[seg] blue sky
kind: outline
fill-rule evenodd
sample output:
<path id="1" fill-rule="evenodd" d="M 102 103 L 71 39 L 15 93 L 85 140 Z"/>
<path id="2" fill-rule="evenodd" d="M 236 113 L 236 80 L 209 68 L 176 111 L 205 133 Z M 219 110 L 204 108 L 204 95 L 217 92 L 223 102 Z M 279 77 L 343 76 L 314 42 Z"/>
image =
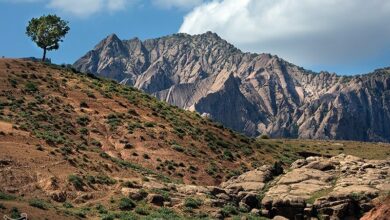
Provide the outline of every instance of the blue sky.
<path id="1" fill-rule="evenodd" d="M 56 63 L 72 63 L 91 49 L 101 40 L 111 33 L 116 33 L 122 40 L 137 37 L 144 39 L 153 38 L 180 32 L 198 34 L 211 30 L 244 51 L 275 54 L 297 65 L 316 71 L 325 70 L 342 74 L 356 74 L 369 72 L 377 68 L 390 66 L 390 33 L 390 1 L 383 0 L 239 0 L 82 0 L 0 0 L 0 25 L 2 32 L 0 36 L 0 56 L 15 57 L 41 56 L 41 50 L 35 46 L 25 34 L 25 26 L 31 18 L 50 13 L 54 13 L 69 21 L 71 29 L 58 51 L 50 51 L 48 55 Z"/>
<path id="2" fill-rule="evenodd" d="M 40 57 L 42 52 L 25 34 L 25 26 L 32 17 L 38 17 L 44 14 L 53 13 L 57 14 L 69 22 L 71 30 L 62 43 L 58 51 L 50 51 L 47 56 L 57 63 L 72 63 L 94 47 L 97 43 L 111 33 L 115 33 L 122 39 L 129 39 L 137 36 L 142 39 L 152 38 L 170 34 L 177 32 L 183 18 L 185 11 L 174 9 L 165 9 L 153 6 L 149 3 L 126 8 L 127 9 L 114 12 L 100 12 L 87 17 L 81 17 L 54 9 L 47 7 L 42 2 L 34 3 L 16 3 L 0 2 L 0 26 L 3 30 L 0 36 L 0 56 L 13 57 L 24 57 L 33 56 Z"/>

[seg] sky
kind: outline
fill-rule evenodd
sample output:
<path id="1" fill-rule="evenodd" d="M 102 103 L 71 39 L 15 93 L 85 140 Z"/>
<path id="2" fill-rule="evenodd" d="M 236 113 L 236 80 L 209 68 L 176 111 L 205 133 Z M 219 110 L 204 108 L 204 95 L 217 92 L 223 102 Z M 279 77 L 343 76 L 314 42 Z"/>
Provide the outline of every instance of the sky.
<path id="1" fill-rule="evenodd" d="M 137 37 L 144 39 L 159 37 L 179 32 L 197 34 L 212 31 L 245 52 L 271 53 L 297 65 L 317 72 L 323 70 L 345 75 L 366 73 L 378 68 L 390 66 L 390 1 L 386 0 L 229 0 L 0 0 L 0 56 L 11 57 L 40 57 L 42 52 L 25 34 L 26 25 L 31 18 L 47 14 L 56 14 L 65 20 L 69 21 L 70 31 L 61 44 L 59 51 L 50 51 L 48 55 L 56 64 L 72 63 L 94 47 L 101 40 L 114 32 L 122 39 Z"/>

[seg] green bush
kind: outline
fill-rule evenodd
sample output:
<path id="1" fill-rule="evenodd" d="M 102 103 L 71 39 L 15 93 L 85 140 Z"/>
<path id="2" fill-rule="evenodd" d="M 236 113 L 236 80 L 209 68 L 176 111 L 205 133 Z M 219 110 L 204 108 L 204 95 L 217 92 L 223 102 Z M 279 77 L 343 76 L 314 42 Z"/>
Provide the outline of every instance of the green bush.
<path id="1" fill-rule="evenodd" d="M 77 189 L 82 189 L 84 185 L 83 179 L 80 177 L 76 175 L 69 175 L 68 180 L 69 182 L 73 184 L 73 186 Z"/>
<path id="2" fill-rule="evenodd" d="M 17 198 L 15 196 L 8 194 L 5 193 L 0 191 L 0 200 L 14 200 Z"/>
<path id="3" fill-rule="evenodd" d="M 87 126 L 89 124 L 90 120 L 87 116 L 81 116 L 77 118 L 77 123 L 82 126 Z"/>
<path id="4" fill-rule="evenodd" d="M 33 93 L 38 91 L 38 87 L 33 83 L 31 82 L 27 82 L 29 83 L 26 83 L 25 87 L 25 91 L 28 92 Z"/>
<path id="5" fill-rule="evenodd" d="M 33 207 L 35 207 L 43 210 L 47 210 L 48 208 L 48 206 L 45 201 L 38 199 L 33 199 L 29 201 L 29 205 Z"/>
<path id="6" fill-rule="evenodd" d="M 180 152 L 184 152 L 185 150 L 182 146 L 175 144 L 173 144 L 172 146 L 172 150 L 173 149 L 176 151 Z"/>
<path id="7" fill-rule="evenodd" d="M 83 135 L 88 135 L 89 134 L 89 130 L 85 127 L 83 127 L 79 129 L 80 134 Z"/>
<path id="8" fill-rule="evenodd" d="M 194 209 L 198 208 L 202 205 L 202 201 L 200 199 L 189 197 L 190 198 L 186 198 L 184 204 L 185 207 L 190 208 L 194 208 Z"/>
<path id="9" fill-rule="evenodd" d="M 134 212 L 140 215 L 149 215 L 150 213 L 149 208 L 145 206 L 141 206 L 143 207 L 136 207 L 134 211 L 136 211 Z"/>
<path id="10" fill-rule="evenodd" d="M 132 200 L 129 198 L 122 198 L 120 201 L 119 205 L 119 209 L 123 211 L 127 211 L 132 209 L 136 207 L 136 203 Z"/>
<path id="11" fill-rule="evenodd" d="M 108 212 L 106 208 L 101 204 L 98 204 L 96 207 L 97 211 L 101 214 L 107 214 Z"/>
<path id="12" fill-rule="evenodd" d="M 73 208 L 74 207 L 71 203 L 67 202 L 64 202 L 63 205 L 63 207 L 68 209 L 69 208 Z"/>
<path id="13" fill-rule="evenodd" d="M 222 209 L 221 212 L 224 217 L 227 217 L 231 215 L 237 215 L 239 213 L 236 207 L 230 204 L 225 205 Z"/>
<path id="14" fill-rule="evenodd" d="M 12 208 L 10 213 L 10 217 L 16 219 L 20 218 L 21 216 L 21 214 L 19 210 L 17 209 L 19 208 L 13 207 Z"/>
<path id="15" fill-rule="evenodd" d="M 116 180 L 109 177 L 105 175 L 101 175 L 97 176 L 87 176 L 87 180 L 89 184 L 95 184 L 108 185 L 112 185 L 116 183 L 117 182 Z"/>
<path id="16" fill-rule="evenodd" d="M 122 124 L 122 120 L 120 116 L 121 115 L 114 114 L 110 114 L 107 116 L 107 120 L 106 123 L 110 125 L 111 129 L 115 129 L 120 125 Z"/>
<path id="17" fill-rule="evenodd" d="M 224 150 L 223 155 L 224 159 L 227 160 L 231 161 L 234 160 L 234 157 L 232 153 L 230 153 L 232 152 L 228 150 Z"/>

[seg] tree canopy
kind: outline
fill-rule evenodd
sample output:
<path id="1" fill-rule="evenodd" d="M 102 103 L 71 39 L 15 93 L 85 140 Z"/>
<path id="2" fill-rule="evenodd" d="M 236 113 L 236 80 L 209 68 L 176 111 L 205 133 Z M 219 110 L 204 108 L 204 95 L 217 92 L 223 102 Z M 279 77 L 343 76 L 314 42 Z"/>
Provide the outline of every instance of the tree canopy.
<path id="1" fill-rule="evenodd" d="M 59 17 L 55 15 L 48 15 L 46 16 L 42 16 L 38 18 L 33 18 L 30 20 L 26 29 L 26 33 L 31 39 L 33 41 L 37 44 L 37 46 L 43 49 L 43 56 L 42 61 L 45 61 L 46 57 L 46 51 L 55 50 L 59 49 L 59 42 L 62 42 L 62 40 L 69 31 L 70 29 L 68 25 L 68 22 L 63 20 Z"/>

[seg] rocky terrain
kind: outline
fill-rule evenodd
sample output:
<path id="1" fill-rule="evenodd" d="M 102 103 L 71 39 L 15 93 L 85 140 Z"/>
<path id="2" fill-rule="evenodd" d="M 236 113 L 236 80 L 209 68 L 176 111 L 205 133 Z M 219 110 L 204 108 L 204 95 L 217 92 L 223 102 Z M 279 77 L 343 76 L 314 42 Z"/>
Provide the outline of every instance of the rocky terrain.
<path id="1" fill-rule="evenodd" d="M 111 81 L 78 72 L 68 66 L 60 66 L 13 59 L 0 59 L 0 216 L 5 215 L 16 218 L 26 213 L 30 219 L 235 219 L 301 218 L 308 215 L 317 218 L 356 218 L 368 211 L 370 216 L 383 216 L 387 209 L 380 206 L 376 209 L 371 208 L 386 201 L 382 199 L 389 190 L 390 145 L 383 143 L 370 143 L 339 141 L 277 140 L 248 138 L 195 113 L 171 106 L 133 88 Z"/>
<path id="2" fill-rule="evenodd" d="M 110 78 L 122 83 L 136 87 L 160 99 L 184 109 L 194 110 L 224 124 L 228 127 L 251 136 L 265 134 L 275 137 L 357 140 L 368 141 L 390 141 L 390 69 L 382 69 L 366 75 L 349 77 L 324 72 L 316 73 L 301 68 L 272 55 L 244 53 L 215 34 L 210 32 L 200 35 L 177 34 L 170 36 L 142 41 L 136 38 L 129 40 L 120 40 L 116 35 L 112 35 L 103 40 L 93 49 L 75 63 L 74 67 L 78 70 Z"/>
<path id="3" fill-rule="evenodd" d="M 193 196 L 202 196 L 206 204 L 216 207 L 223 207 L 229 204 L 236 206 L 238 210 L 245 210 L 255 216 L 262 216 L 266 218 L 285 219 L 359 219 L 363 214 L 372 209 L 374 205 L 371 201 L 387 195 L 390 191 L 390 160 L 366 160 L 353 156 L 341 154 L 332 158 L 312 157 L 295 161 L 285 172 L 277 165 L 272 166 L 266 165 L 233 178 L 223 183 L 218 187 L 205 187 L 187 186 L 178 188 L 178 192 Z M 213 217 L 221 219 L 227 216 L 226 210 L 223 209 L 213 213 Z M 382 212 L 388 208 L 383 207 L 381 216 L 387 216 Z"/>

